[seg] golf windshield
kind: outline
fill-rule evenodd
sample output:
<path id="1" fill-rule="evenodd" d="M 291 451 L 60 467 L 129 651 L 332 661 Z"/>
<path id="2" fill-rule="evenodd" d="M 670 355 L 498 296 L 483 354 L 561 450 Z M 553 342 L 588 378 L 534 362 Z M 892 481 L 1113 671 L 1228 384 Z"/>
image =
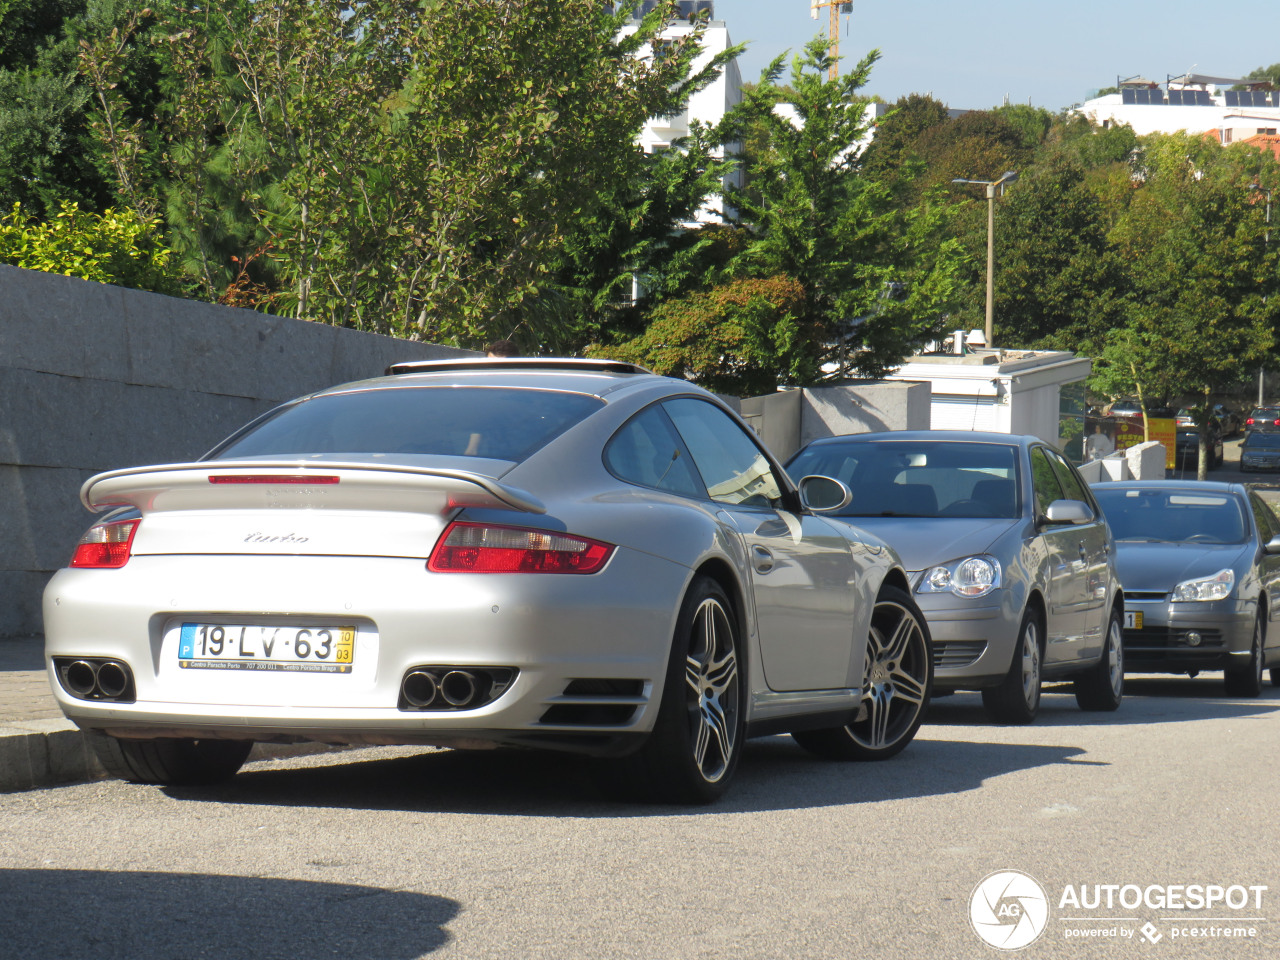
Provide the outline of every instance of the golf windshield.
<path id="1" fill-rule="evenodd" d="M 1108 488 L 1105 483 L 1093 486 L 1094 494 L 1102 508 L 1116 541 L 1231 544 L 1244 542 L 1248 529 L 1242 505 L 1237 497 L 1227 493 L 1133 488 Z"/>
<path id="2" fill-rule="evenodd" d="M 853 491 L 853 501 L 835 515 L 855 517 L 899 516 L 929 517 L 1014 518 L 1019 515 L 1017 447 L 994 443 L 943 441 L 853 441 L 813 444 L 799 454 L 786 468 L 793 479 L 816 474 L 843 480 Z"/>

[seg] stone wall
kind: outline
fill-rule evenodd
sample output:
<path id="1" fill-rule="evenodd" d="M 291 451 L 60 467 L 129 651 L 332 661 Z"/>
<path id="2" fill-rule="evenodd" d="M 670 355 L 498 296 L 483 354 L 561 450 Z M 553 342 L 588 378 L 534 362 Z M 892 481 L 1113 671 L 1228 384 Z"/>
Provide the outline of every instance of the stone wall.
<path id="1" fill-rule="evenodd" d="M 774 454 L 784 461 L 812 440 L 831 436 L 895 430 L 928 429 L 930 420 L 930 387 L 928 383 L 877 381 L 852 381 L 839 386 L 789 390 L 742 400 L 740 412 Z"/>
<path id="2" fill-rule="evenodd" d="M 246 421 L 285 400 L 342 382 L 380 375 L 391 361 L 467 356 L 470 352 L 191 301 L 0 265 L 0 540 L 5 546 L 0 562 L 0 638 L 41 633 L 40 595 L 52 572 L 65 565 L 78 539 L 93 519 L 77 500 L 80 484 L 97 472 L 129 466 L 196 459 Z"/>

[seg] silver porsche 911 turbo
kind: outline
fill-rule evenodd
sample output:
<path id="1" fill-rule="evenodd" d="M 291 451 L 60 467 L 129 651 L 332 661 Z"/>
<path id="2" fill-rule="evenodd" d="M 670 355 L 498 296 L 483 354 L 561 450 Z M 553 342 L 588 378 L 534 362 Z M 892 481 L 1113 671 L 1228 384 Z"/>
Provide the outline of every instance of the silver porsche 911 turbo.
<path id="1" fill-rule="evenodd" d="M 88 733 L 109 772 L 151 783 L 209 783 L 235 774 L 254 741 L 540 747 L 598 756 L 605 786 L 636 799 L 706 803 L 724 792 L 750 736 L 788 732 L 809 751 L 835 759 L 879 759 L 898 753 L 915 735 L 930 695 L 933 673 L 929 633 L 896 554 L 874 536 L 819 515 L 846 505 L 851 491 L 836 479 L 807 476 L 794 485 L 748 429 L 714 396 L 690 384 L 608 361 L 509 359 L 399 363 L 383 377 L 334 387 L 283 405 L 244 427 L 198 462 L 118 470 L 92 477 L 81 490 L 86 507 L 102 513 L 45 593 L 46 656 L 53 689 L 65 714 Z"/>

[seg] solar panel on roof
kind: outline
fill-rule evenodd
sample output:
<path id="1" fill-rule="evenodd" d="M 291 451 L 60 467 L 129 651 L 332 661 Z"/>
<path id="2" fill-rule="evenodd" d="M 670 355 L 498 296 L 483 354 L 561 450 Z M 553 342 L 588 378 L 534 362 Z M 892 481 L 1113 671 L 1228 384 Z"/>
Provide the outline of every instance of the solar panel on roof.
<path id="1" fill-rule="evenodd" d="M 1168 90 L 1168 101 L 1169 105 L 1183 105 L 1183 92 L 1179 90 Z"/>
<path id="2" fill-rule="evenodd" d="M 1205 106 L 1213 106 L 1214 104 L 1207 90 L 1198 90 L 1196 93 L 1196 97 L 1195 101 L 1196 105 Z"/>
<path id="3" fill-rule="evenodd" d="M 1225 92 L 1225 106 L 1230 107 L 1238 107 L 1240 104 L 1240 91 L 1229 90 Z"/>
<path id="4" fill-rule="evenodd" d="M 1136 104 L 1136 92 L 1132 89 L 1126 88 L 1121 91 L 1123 104 Z"/>

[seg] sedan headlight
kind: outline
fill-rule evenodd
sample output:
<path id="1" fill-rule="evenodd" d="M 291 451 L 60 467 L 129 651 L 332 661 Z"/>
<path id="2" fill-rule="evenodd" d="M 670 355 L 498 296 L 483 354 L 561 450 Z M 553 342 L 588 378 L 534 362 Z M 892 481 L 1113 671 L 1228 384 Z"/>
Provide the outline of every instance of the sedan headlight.
<path id="1" fill-rule="evenodd" d="M 1223 569 L 1212 576 L 1184 581 L 1176 585 L 1172 592 L 1171 600 L 1175 602 L 1190 602 L 1225 600 L 1232 592 L 1235 580 L 1234 572 L 1230 569 Z"/>
<path id="2" fill-rule="evenodd" d="M 989 556 L 973 556 L 930 568 L 925 573 L 917 589 L 919 593 L 933 593 L 950 592 L 964 598 L 980 598 L 1001 586 L 1001 567 L 999 561 Z"/>

